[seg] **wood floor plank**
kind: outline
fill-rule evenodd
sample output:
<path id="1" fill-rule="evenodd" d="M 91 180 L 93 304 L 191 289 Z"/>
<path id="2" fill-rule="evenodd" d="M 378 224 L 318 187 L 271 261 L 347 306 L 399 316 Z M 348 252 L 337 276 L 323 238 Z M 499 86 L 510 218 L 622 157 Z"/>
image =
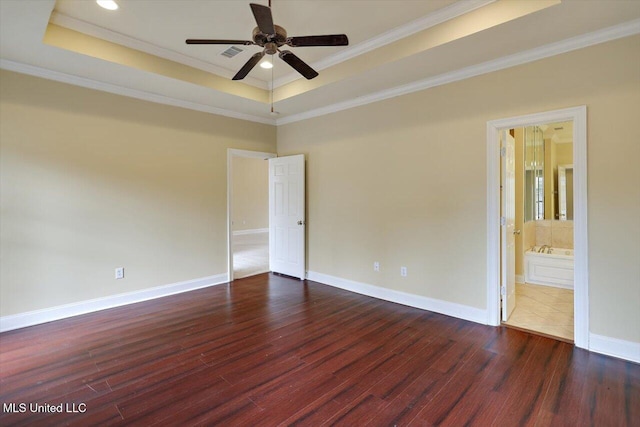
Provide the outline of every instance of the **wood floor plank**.
<path id="1" fill-rule="evenodd" d="M 144 414 L 166 409 L 170 406 L 187 400 L 194 394 L 204 390 L 210 391 L 216 394 L 224 391 L 229 388 L 229 384 L 215 373 L 208 370 L 203 370 L 171 381 L 167 381 L 161 388 L 156 388 L 129 396 L 129 398 L 121 400 L 116 405 L 125 419 L 132 418 L 140 414 Z"/>
<path id="2" fill-rule="evenodd" d="M 281 425 L 298 426 L 319 426 L 325 423 L 345 406 L 339 402 L 339 396 L 342 392 L 350 388 L 354 385 L 347 381 L 343 381 L 338 386 L 333 388 L 326 393 L 320 395 L 311 403 L 290 415 L 282 421 Z"/>
<path id="3" fill-rule="evenodd" d="M 451 379 L 451 381 L 442 388 L 442 394 L 434 397 L 434 404 L 435 418 L 444 426 L 481 425 L 481 415 L 486 419 L 496 419 L 502 407 L 499 393 L 493 391 L 493 385 L 502 379 L 503 370 L 509 362 L 506 358 L 480 348 Z"/>
<path id="4" fill-rule="evenodd" d="M 268 387 L 268 391 L 258 391 L 259 396 L 255 399 L 252 392 L 251 400 L 263 410 L 257 423 L 251 425 L 279 425 L 281 422 L 297 412 L 302 408 L 313 408 L 315 403 L 319 398 L 344 385 L 345 381 L 334 376 L 321 371 L 319 372 L 309 371 L 313 374 L 306 378 L 290 381 L 284 381 L 289 384 L 283 384 L 283 381 L 276 380 L 272 384 L 279 386 L 276 388 Z M 297 372 L 308 374 L 308 370 Z"/>
<path id="5" fill-rule="evenodd" d="M 428 368 L 412 379 L 414 380 L 404 387 L 390 399 L 384 400 L 388 403 L 377 412 L 371 412 L 369 421 L 371 425 L 392 425 L 396 426 L 407 425 L 413 420 L 422 409 L 426 405 L 437 395 L 442 387 L 451 380 L 446 375 L 441 372 Z"/>
<path id="6" fill-rule="evenodd" d="M 585 425 L 636 426 L 640 417 L 640 365 L 580 350 L 566 343 L 511 329 L 485 326 L 397 304 L 390 303 L 308 281 L 301 281 L 270 274 L 264 274 L 221 285 L 0 334 L 0 425 L 159 425 L 216 425 L 239 426 L 322 425 L 374 426 L 401 425 L 486 426 L 493 425 L 580 426 Z M 87 410 L 61 413 L 10 411 L 22 402 L 62 404 Z"/>
<path id="7" fill-rule="evenodd" d="M 586 381 L 583 387 L 580 409 L 578 413 L 579 419 L 592 425 L 602 425 L 607 424 L 613 426 L 640 425 L 640 418 L 634 418 L 634 414 L 638 414 L 638 403 L 637 399 L 640 391 L 637 387 L 638 381 L 633 387 L 633 378 L 638 375 L 628 375 L 629 368 L 624 362 L 600 355 L 593 354 L 588 357 L 586 376 Z M 617 420 L 609 418 L 610 411 L 620 415 Z"/>
<path id="8" fill-rule="evenodd" d="M 535 351 L 523 366 L 523 371 L 500 395 L 505 402 L 496 421 L 505 425 L 534 425 L 551 381 L 563 348 L 567 348 L 562 342 L 545 338 L 541 338 Z M 527 406 L 521 403 L 527 401 Z"/>
<path id="9" fill-rule="evenodd" d="M 456 343 L 452 341 L 444 338 L 438 338 L 430 342 L 427 347 L 423 348 L 423 352 L 406 360 L 378 383 L 371 388 L 371 393 L 385 400 L 390 401 L 399 395 L 436 361 L 451 347 Z"/>
<path id="10" fill-rule="evenodd" d="M 353 400 L 346 405 L 332 417 L 322 425 L 341 426 L 349 427 L 354 426 L 363 425 L 369 420 L 372 413 L 380 408 L 384 404 L 383 400 L 374 395 L 366 393 Z"/>

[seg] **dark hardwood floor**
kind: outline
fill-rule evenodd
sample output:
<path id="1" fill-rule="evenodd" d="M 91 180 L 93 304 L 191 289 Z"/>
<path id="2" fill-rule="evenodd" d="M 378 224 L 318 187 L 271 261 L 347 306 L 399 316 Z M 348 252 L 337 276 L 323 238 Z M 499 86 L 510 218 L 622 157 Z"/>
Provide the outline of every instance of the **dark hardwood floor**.
<path id="1" fill-rule="evenodd" d="M 484 326 L 339 290 L 325 285 L 264 274 L 223 285 L 0 334 L 0 397 L 3 404 L 0 425 L 94 425 L 98 424 L 268 426 L 282 425 L 411 426 L 445 425 L 510 426 L 532 425 L 585 426 L 640 426 L 640 365 L 573 348 L 570 344 L 516 330 Z M 31 412 L 30 404 L 39 404 L 71 411 L 63 413 Z M 12 403 L 17 411 L 25 407 L 25 413 L 8 413 Z"/>

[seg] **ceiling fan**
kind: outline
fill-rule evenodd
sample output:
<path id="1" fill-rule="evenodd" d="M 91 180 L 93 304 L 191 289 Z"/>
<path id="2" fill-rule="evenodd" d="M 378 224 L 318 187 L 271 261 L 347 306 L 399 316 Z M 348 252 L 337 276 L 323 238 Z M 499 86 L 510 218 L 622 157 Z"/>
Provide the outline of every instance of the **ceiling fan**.
<path id="1" fill-rule="evenodd" d="M 207 44 L 253 45 L 257 45 L 264 48 L 261 52 L 254 54 L 234 76 L 232 80 L 242 80 L 266 54 L 273 55 L 277 52 L 279 57 L 307 79 L 314 79 L 318 74 L 315 70 L 289 50 L 280 50 L 283 45 L 294 47 L 325 46 L 348 46 L 348 37 L 344 34 L 300 36 L 296 37 L 288 37 L 285 28 L 274 24 L 271 11 L 271 1 L 269 0 L 269 6 L 251 3 L 250 6 L 257 24 L 253 31 L 252 41 L 248 40 L 191 39 L 186 39 L 186 44 L 202 45 Z"/>

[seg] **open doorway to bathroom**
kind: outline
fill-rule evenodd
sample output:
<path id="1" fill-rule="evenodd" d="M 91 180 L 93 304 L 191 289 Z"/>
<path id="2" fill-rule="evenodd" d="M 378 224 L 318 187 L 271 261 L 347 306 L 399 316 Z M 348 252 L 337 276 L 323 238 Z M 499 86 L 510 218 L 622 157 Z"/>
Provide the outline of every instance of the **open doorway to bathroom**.
<path id="1" fill-rule="evenodd" d="M 487 279 L 486 283 L 488 324 L 497 326 L 503 324 L 501 306 L 505 301 L 508 309 L 510 299 L 506 294 L 502 295 L 504 282 L 501 274 L 507 258 L 503 255 L 501 241 L 507 233 L 502 225 L 501 174 L 501 144 L 504 140 L 503 136 L 513 129 L 552 124 L 571 121 L 573 126 L 573 252 L 574 256 L 573 291 L 574 343 L 576 347 L 589 349 L 589 287 L 587 211 L 587 110 L 586 105 L 487 121 Z M 522 228 L 516 228 L 514 222 L 511 235 L 518 230 L 524 230 L 524 212 L 522 212 Z M 515 295 L 515 261 L 513 271 L 514 297 Z M 544 192 L 544 186 L 538 186 L 540 191 Z M 544 207 L 539 206 L 540 213 Z"/>
<path id="2" fill-rule="evenodd" d="M 268 188 L 268 158 L 275 157 L 275 154 L 255 152 L 240 150 L 229 150 L 228 159 L 228 184 L 229 250 L 229 280 L 244 278 L 269 271 L 269 211 Z"/>
<path id="3" fill-rule="evenodd" d="M 510 138 L 514 157 L 514 162 L 502 161 L 501 176 L 512 176 L 513 195 L 509 197 L 502 194 L 502 212 L 512 212 L 514 217 L 513 238 L 510 245 L 501 252 L 514 251 L 502 260 L 513 263 L 515 283 L 511 285 L 512 294 L 509 310 L 503 310 L 502 321 L 505 325 L 518 327 L 573 342 L 574 338 L 574 299 L 573 178 L 573 121 L 565 121 L 513 128 L 504 132 L 505 138 Z M 509 185 L 502 185 L 501 194 L 509 190 Z M 503 284 L 509 279 L 503 274 Z M 510 241 L 504 237 L 501 244 Z"/>

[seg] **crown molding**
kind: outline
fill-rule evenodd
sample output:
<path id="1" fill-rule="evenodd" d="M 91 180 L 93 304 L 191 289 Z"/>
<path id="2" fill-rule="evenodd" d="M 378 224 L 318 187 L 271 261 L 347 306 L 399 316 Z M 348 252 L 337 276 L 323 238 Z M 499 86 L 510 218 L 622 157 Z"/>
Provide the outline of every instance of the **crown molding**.
<path id="1" fill-rule="evenodd" d="M 183 108 L 243 120 L 272 125 L 276 124 L 275 120 L 229 110 L 184 100 L 174 98 L 163 95 L 125 87 L 65 73 L 4 59 L 0 59 L 0 69 L 3 69 L 42 78 L 83 87 L 125 96 L 151 102 Z"/>
<path id="2" fill-rule="evenodd" d="M 282 125 L 321 116 L 399 96 L 458 81 L 523 64 L 602 43 L 638 34 L 640 33 L 640 18 L 628 22 L 586 34 L 574 37 L 529 50 L 482 63 L 407 84 L 384 90 L 350 100 L 281 118 L 276 120 L 276 125 Z"/>
<path id="3" fill-rule="evenodd" d="M 312 118 L 415 92 L 519 65 L 598 44 L 638 34 L 640 33 L 640 18 L 625 23 L 522 52 L 411 83 L 380 91 L 361 97 L 278 119 L 266 118 L 210 106 L 116 85 L 4 59 L 0 59 L 0 68 L 34 76 L 139 99 L 244 120 L 272 125 L 282 125 Z"/>
<path id="4" fill-rule="evenodd" d="M 159 57 L 198 69 L 230 79 L 234 76 L 235 72 L 199 59 L 132 37 L 122 34 L 58 12 L 54 11 L 51 16 L 50 22 L 56 25 L 98 38 Z M 252 77 L 248 76 L 242 82 L 261 89 L 270 89 L 268 83 Z"/>
<path id="5" fill-rule="evenodd" d="M 310 64 L 315 70 L 320 71 L 368 52 L 379 48 L 409 36 L 460 16 L 487 5 L 495 2 L 497 0 L 469 0 L 467 1 L 460 1 L 415 20 L 357 44 L 341 50 L 335 54 L 326 57 Z M 286 75 L 275 80 L 273 86 L 276 88 L 292 82 L 301 78 L 300 75 L 294 72 Z"/>

